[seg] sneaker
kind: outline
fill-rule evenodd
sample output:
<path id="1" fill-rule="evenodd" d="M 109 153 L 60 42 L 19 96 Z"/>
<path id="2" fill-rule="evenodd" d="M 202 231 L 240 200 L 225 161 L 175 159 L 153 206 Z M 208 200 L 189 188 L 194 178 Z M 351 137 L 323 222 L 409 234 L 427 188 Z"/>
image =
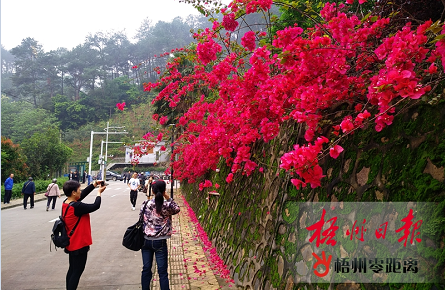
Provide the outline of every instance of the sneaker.
<path id="1" fill-rule="evenodd" d="M 133 212 L 135 209 L 135 207 L 132 207 Z"/>
<path id="2" fill-rule="evenodd" d="M 49 206 L 47 206 L 46 209 L 47 212 L 49 210 Z"/>

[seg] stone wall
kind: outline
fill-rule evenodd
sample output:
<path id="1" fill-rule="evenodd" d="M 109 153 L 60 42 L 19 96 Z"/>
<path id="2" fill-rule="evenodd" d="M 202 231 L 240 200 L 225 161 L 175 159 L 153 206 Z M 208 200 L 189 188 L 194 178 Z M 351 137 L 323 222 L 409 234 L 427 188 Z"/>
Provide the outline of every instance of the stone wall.
<path id="1" fill-rule="evenodd" d="M 445 252 L 444 246 L 445 234 L 445 185 L 444 181 L 445 153 L 445 101 L 435 105 L 419 105 L 406 110 L 395 118 L 394 124 L 380 132 L 370 128 L 356 132 L 341 143 L 345 150 L 336 160 L 329 158 L 320 161 L 325 175 L 321 188 L 298 190 L 290 183 L 289 175 L 279 169 L 279 157 L 285 152 L 289 151 L 302 133 L 299 125 L 291 124 L 274 140 L 266 144 L 256 144 L 254 149 L 256 161 L 264 168 L 264 173 L 256 172 L 249 177 L 236 174 L 234 182 L 226 184 L 225 179 L 230 169 L 222 163 L 219 168 L 220 172 L 205 177 L 221 185 L 219 190 L 220 196 L 209 195 L 207 191 L 199 191 L 197 184 L 184 184 L 183 189 L 187 200 L 194 210 L 219 254 L 228 266 L 238 287 L 244 289 L 299 289 L 302 282 L 299 277 L 310 269 L 313 245 L 298 242 L 296 234 L 303 218 L 298 212 L 298 203 L 304 201 L 426 201 L 437 203 L 437 211 L 433 215 L 440 226 L 430 229 L 431 258 L 439 261 L 435 269 L 438 277 L 445 277 L 443 268 Z M 329 284 L 320 284 L 319 287 L 328 289 Z M 345 285 L 333 285 L 340 289 Z M 371 284 L 365 285 L 372 288 Z"/>

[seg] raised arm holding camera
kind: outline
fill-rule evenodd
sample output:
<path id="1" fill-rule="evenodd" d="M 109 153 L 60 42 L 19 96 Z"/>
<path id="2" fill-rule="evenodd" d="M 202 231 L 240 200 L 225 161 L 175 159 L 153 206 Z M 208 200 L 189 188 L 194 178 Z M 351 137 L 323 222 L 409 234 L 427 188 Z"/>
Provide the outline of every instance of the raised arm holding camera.
<path id="1" fill-rule="evenodd" d="M 85 268 L 88 252 L 92 243 L 90 219 L 89 213 L 93 212 L 100 208 L 101 202 L 101 194 L 106 188 L 104 181 L 95 181 L 91 184 L 81 191 L 79 182 L 75 180 L 68 180 L 63 186 L 63 190 L 67 198 L 63 203 L 62 208 L 62 212 L 65 216 L 66 229 L 69 234 L 74 227 L 75 229 L 70 239 L 70 245 L 65 248 L 65 252 L 69 255 L 69 268 L 66 277 L 66 290 L 76 290 L 80 279 Z M 80 202 L 88 195 L 98 186 L 96 185 L 100 185 L 95 202 L 91 204 Z"/>

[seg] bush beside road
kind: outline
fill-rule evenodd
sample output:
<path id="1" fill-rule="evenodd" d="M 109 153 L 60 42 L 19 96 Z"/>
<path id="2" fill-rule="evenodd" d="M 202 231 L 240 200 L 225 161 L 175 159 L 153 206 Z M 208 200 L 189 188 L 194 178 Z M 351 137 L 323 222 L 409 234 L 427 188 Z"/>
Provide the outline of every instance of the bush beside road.
<path id="1" fill-rule="evenodd" d="M 23 206 L 23 195 L 21 194 L 21 190 L 23 186 L 24 183 L 14 184 L 12 197 L 9 204 L 3 204 L 4 190 L 4 186 L 2 185 L 1 191 L 2 201 L 1 206 L 1 210 L 8 208 L 19 206 Z M 36 184 L 36 194 L 34 198 L 35 202 L 47 199 L 48 198 L 44 195 L 46 191 L 47 187 L 51 182 L 51 181 L 40 180 L 40 181 L 34 181 Z M 64 194 L 62 188 L 63 184 L 69 179 L 63 177 L 58 179 L 57 183 L 60 189 L 61 195 L 63 198 Z M 88 184 L 86 183 L 81 183 L 81 189 L 84 189 Z M 37 182 L 39 182 L 40 186 L 40 191 L 37 186 Z M 41 189 L 43 185 L 44 185 L 44 190 Z"/>

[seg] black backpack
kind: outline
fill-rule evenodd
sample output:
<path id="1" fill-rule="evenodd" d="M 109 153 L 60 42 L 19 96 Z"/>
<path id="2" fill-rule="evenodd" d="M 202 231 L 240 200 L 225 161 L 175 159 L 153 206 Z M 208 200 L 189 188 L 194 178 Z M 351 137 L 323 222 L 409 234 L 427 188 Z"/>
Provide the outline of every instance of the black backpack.
<path id="1" fill-rule="evenodd" d="M 75 225 L 68 235 L 65 224 L 64 219 L 70 206 L 71 206 L 71 202 L 67 207 L 64 216 L 63 213 L 63 208 L 62 210 L 62 214 L 55 222 L 52 230 L 51 239 L 55 246 L 55 247 L 57 251 L 57 247 L 64 248 L 70 245 L 70 238 L 73 234 L 76 228 L 80 221 L 80 216 L 78 219 Z M 51 241 L 50 243 L 50 252 L 51 250 Z"/>

